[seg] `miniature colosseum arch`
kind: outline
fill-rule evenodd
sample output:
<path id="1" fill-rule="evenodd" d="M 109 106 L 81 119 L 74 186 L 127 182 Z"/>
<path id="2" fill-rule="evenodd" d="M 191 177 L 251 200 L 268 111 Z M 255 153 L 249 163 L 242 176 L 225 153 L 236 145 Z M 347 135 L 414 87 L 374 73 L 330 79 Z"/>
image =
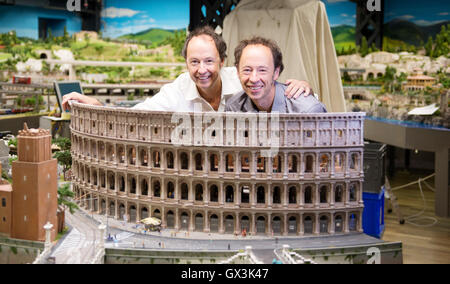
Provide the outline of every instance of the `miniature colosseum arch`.
<path id="1" fill-rule="evenodd" d="M 209 189 L 210 202 L 218 202 L 219 200 L 219 189 L 217 185 L 216 184 L 212 184 Z"/>
<path id="2" fill-rule="evenodd" d="M 227 203 L 233 203 L 235 199 L 234 198 L 235 194 L 235 190 L 233 185 L 227 185 L 225 189 L 226 192 L 224 193 L 226 194 L 225 197 Z"/>
<path id="3" fill-rule="evenodd" d="M 282 200 L 281 199 L 282 192 L 281 194 L 281 187 L 280 185 L 276 185 L 273 187 L 272 194 L 272 204 L 281 204 Z"/>
<path id="4" fill-rule="evenodd" d="M 298 173 L 299 171 L 299 162 L 300 160 L 298 154 L 292 153 L 291 152 L 288 156 L 288 163 L 289 173 Z"/>
<path id="5" fill-rule="evenodd" d="M 152 195 L 153 197 L 157 197 L 160 198 L 161 196 L 161 184 L 159 180 L 160 179 L 154 179 L 152 183 Z"/>
<path id="6" fill-rule="evenodd" d="M 224 232 L 229 234 L 233 234 L 235 231 L 235 218 L 233 214 L 228 213 L 224 213 Z"/>
<path id="7" fill-rule="evenodd" d="M 181 200 L 188 200 L 189 198 L 189 187 L 187 183 L 185 182 L 184 181 L 181 185 Z"/>
<path id="8" fill-rule="evenodd" d="M 346 185 L 338 183 L 340 184 L 336 184 L 334 188 L 334 202 L 337 203 L 343 203 L 344 201 L 345 194 L 344 187 Z"/>
<path id="9" fill-rule="evenodd" d="M 149 188 L 148 177 L 140 177 L 140 195 L 143 196 L 149 196 Z"/>
<path id="10" fill-rule="evenodd" d="M 189 170 L 189 157 L 188 153 L 184 152 L 181 152 L 180 155 L 180 169 L 183 170 Z"/>
<path id="11" fill-rule="evenodd" d="M 141 219 L 144 219 L 149 217 L 149 211 L 147 207 L 146 206 L 142 206 L 144 207 L 141 207 L 140 211 L 140 215 Z"/>
<path id="12" fill-rule="evenodd" d="M 209 218 L 210 228 L 210 232 L 214 233 L 218 233 L 219 231 L 219 226 L 220 228 L 219 222 L 219 218 L 217 214 L 213 213 L 212 213 Z"/>
<path id="13" fill-rule="evenodd" d="M 169 180 L 167 183 L 167 198 L 170 199 L 175 199 L 175 186 L 173 181 Z"/>
<path id="14" fill-rule="evenodd" d="M 304 187 L 304 198 L 303 198 L 305 206 L 306 205 L 310 205 L 312 206 L 314 202 L 314 195 L 315 197 L 314 190 L 314 186 L 309 184 Z"/>
<path id="15" fill-rule="evenodd" d="M 168 210 L 166 214 L 166 224 L 167 228 L 173 229 L 174 227 L 175 229 L 175 217 L 176 219 L 174 212 L 172 210 Z"/>
<path id="16" fill-rule="evenodd" d="M 297 186 L 295 185 L 290 185 L 288 191 L 288 203 L 291 204 L 297 204 L 298 202 L 298 194 L 299 190 Z"/>
<path id="17" fill-rule="evenodd" d="M 256 190 L 256 202 L 259 204 L 265 204 L 266 202 L 266 189 L 264 185 L 259 185 Z"/>
<path id="18" fill-rule="evenodd" d="M 175 146 L 171 143 L 171 132 L 177 127 L 171 121 L 171 113 L 140 111 L 116 108 L 90 106 L 75 103 L 72 107 L 71 129 L 74 191 L 82 206 L 122 220 L 125 214 L 137 219 L 152 216 L 162 218 L 162 226 L 182 230 L 227 233 L 240 233 L 243 229 L 252 234 L 308 235 L 313 234 L 344 234 L 355 231 L 362 231 L 361 221 L 363 207 L 362 198 L 363 164 L 363 127 L 364 115 L 359 113 L 337 114 L 279 114 L 280 136 L 278 153 L 270 157 L 263 156 L 263 143 L 250 144 L 250 137 L 245 137 L 243 145 L 228 145 L 226 128 L 222 136 L 215 132 L 216 140 L 223 136 L 224 140 L 213 146 L 202 144 Z M 252 134 L 247 123 L 243 129 L 231 129 L 235 135 L 240 131 Z M 231 114 L 231 117 L 250 116 L 255 114 Z M 268 129 L 267 138 L 274 131 Z"/>

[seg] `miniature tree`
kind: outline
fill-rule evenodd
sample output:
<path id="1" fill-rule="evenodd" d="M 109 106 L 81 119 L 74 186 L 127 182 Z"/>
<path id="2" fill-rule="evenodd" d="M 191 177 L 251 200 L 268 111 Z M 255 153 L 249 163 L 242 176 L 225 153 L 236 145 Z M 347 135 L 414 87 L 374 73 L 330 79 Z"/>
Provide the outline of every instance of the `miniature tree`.
<path id="1" fill-rule="evenodd" d="M 400 75 L 396 77 L 396 83 L 397 81 L 396 88 L 396 89 L 401 90 L 402 88 L 402 83 L 406 81 L 407 81 L 407 74 L 403 72 L 402 71 Z"/>
<path id="2" fill-rule="evenodd" d="M 367 40 L 365 36 L 362 37 L 361 47 L 360 45 L 360 50 L 359 50 L 361 54 L 362 57 L 366 56 L 368 54 L 369 50 Z"/>
<path id="3" fill-rule="evenodd" d="M 180 31 L 175 31 L 173 35 L 165 39 L 162 43 L 163 44 L 170 44 L 174 50 L 174 54 L 178 56 L 180 56 L 185 42 L 186 36 L 186 32 L 182 30 Z"/>
<path id="4" fill-rule="evenodd" d="M 69 35 L 67 30 L 67 26 L 65 24 L 64 29 L 64 33 L 63 31 L 64 36 L 63 34 L 64 41 L 70 40 L 69 39 Z"/>
<path id="5" fill-rule="evenodd" d="M 75 210 L 79 208 L 74 202 L 73 202 L 69 200 L 75 196 L 74 192 L 70 190 L 70 185 L 71 184 L 67 183 L 58 188 L 58 208 L 61 213 L 62 211 L 61 222 L 61 226 L 59 226 L 58 231 L 59 232 L 63 231 L 64 227 L 65 227 L 65 223 L 64 219 L 66 210 L 69 209 L 70 213 L 74 214 Z"/>
<path id="6" fill-rule="evenodd" d="M 370 48 L 371 50 L 371 52 L 378 52 L 379 50 L 376 46 L 374 42 L 373 42 Z"/>
<path id="7" fill-rule="evenodd" d="M 428 39 L 428 40 L 425 46 L 426 56 L 430 56 L 431 57 L 433 53 L 433 40 L 431 36 Z"/>
<path id="8" fill-rule="evenodd" d="M 450 41 L 450 32 L 446 28 L 444 24 L 443 26 L 442 24 L 440 33 L 436 35 L 435 42 L 435 44 L 432 55 L 434 57 L 438 57 L 443 55 L 446 56 L 450 51 L 449 45 Z"/>
<path id="9" fill-rule="evenodd" d="M 53 143 L 57 145 L 57 146 L 62 150 L 55 153 L 54 156 L 57 160 L 60 165 L 63 166 L 63 170 L 64 178 L 66 178 L 66 172 L 71 168 L 72 162 L 72 157 L 70 151 L 71 146 L 71 142 L 70 139 L 62 137 L 57 139 L 53 140 Z"/>
<path id="10" fill-rule="evenodd" d="M 383 76 L 384 83 L 388 90 L 392 93 L 393 89 L 393 86 L 395 82 L 395 78 L 396 70 L 394 67 L 387 66 L 385 71 L 384 78 Z"/>
<path id="11" fill-rule="evenodd" d="M 71 146 L 71 140 L 69 138 L 61 137 L 56 139 L 55 139 L 51 142 L 54 144 L 58 146 L 62 151 L 69 150 L 70 150 Z"/>
<path id="12" fill-rule="evenodd" d="M 48 28 L 47 41 L 50 43 L 54 42 L 53 41 L 53 37 L 51 28 Z"/>
<path id="13" fill-rule="evenodd" d="M 58 162 L 62 167 L 63 165 L 63 170 L 64 178 L 66 178 L 66 172 L 71 168 L 72 162 L 72 158 L 70 152 L 71 151 L 60 151 L 55 153 L 54 158 L 56 158 Z"/>

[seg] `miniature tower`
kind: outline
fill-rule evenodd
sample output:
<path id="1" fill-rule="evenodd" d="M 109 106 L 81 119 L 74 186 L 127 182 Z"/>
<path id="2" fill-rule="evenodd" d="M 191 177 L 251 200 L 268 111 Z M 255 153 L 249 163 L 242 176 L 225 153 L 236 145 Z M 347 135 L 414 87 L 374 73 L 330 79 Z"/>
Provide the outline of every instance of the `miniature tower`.
<path id="1" fill-rule="evenodd" d="M 28 129 L 25 122 L 24 129 L 20 131 L 17 138 L 18 160 L 14 162 L 12 166 L 13 180 L 13 207 L 12 238 L 40 241 L 45 241 L 45 231 L 43 228 L 46 223 L 57 224 L 57 163 L 56 159 L 52 159 L 51 152 L 51 136 L 48 130 L 38 129 Z M 54 228 L 51 239 L 54 240 L 56 235 Z"/>

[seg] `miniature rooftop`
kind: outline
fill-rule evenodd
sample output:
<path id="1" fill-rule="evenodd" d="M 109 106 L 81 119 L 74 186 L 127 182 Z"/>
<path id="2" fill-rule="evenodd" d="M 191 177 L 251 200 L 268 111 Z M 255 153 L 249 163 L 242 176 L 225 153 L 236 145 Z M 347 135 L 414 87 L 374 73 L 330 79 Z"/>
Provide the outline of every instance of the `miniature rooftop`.
<path id="1" fill-rule="evenodd" d="M 50 131 L 49 130 L 41 129 L 28 128 L 27 123 L 24 123 L 24 128 L 23 130 L 19 130 L 19 136 L 45 136 L 50 135 Z"/>

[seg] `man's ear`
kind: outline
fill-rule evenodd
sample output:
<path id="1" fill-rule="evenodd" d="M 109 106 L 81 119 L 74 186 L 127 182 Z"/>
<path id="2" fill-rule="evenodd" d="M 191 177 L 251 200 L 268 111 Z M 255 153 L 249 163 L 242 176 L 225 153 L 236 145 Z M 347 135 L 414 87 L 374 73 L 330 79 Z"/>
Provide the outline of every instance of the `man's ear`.
<path id="1" fill-rule="evenodd" d="M 273 78 L 273 80 L 277 80 L 279 78 L 280 74 L 280 67 L 277 67 L 275 70 Z"/>

